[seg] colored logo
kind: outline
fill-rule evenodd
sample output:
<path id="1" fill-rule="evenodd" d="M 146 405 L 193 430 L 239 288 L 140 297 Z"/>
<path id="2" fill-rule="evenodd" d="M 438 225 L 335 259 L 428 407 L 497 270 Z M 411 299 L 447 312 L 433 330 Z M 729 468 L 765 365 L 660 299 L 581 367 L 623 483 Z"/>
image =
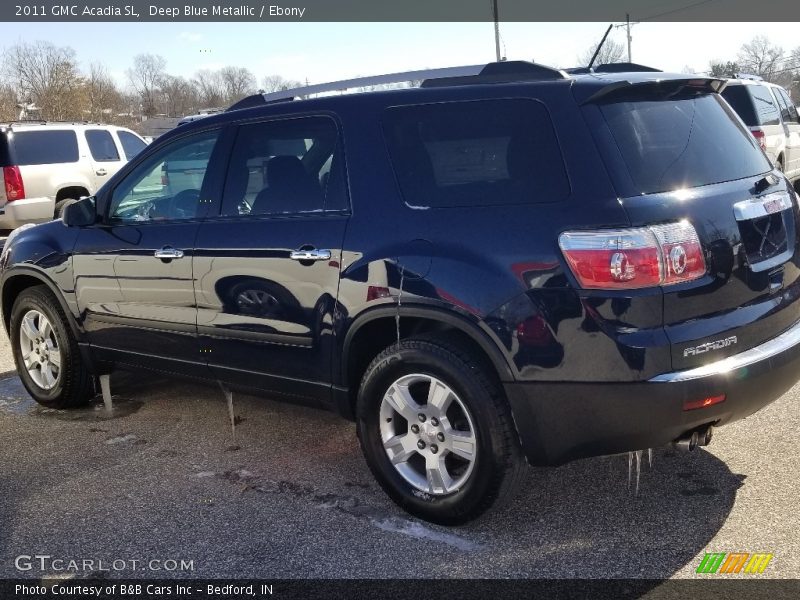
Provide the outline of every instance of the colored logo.
<path id="1" fill-rule="evenodd" d="M 721 553 L 706 553 L 696 570 L 697 573 L 708 574 L 734 574 L 742 572 L 749 574 L 754 574 L 763 573 L 766 568 L 774 556 L 772 553 L 747 553 L 743 552 L 729 553 L 719 552 Z"/>

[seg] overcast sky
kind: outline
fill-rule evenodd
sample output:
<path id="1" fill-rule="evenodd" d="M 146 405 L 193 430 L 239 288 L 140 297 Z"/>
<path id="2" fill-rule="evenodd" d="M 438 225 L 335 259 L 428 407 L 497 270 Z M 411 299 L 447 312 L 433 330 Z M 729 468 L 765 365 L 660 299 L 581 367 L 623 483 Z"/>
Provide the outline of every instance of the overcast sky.
<path id="1" fill-rule="evenodd" d="M 232 65 L 248 67 L 259 79 L 270 73 L 315 83 L 357 76 L 434 67 L 482 63 L 494 60 L 493 24 L 487 23 L 21 23 L 0 23 L 0 46 L 40 39 L 74 47 L 82 66 L 94 61 L 104 62 L 120 83 L 126 82 L 125 71 L 131 64 L 133 55 L 146 52 L 163 55 L 170 73 L 189 77 L 199 69 Z M 707 70 L 710 59 L 734 59 L 741 45 L 761 33 L 788 51 L 800 46 L 800 24 L 792 23 L 645 23 L 632 26 L 632 60 L 668 71 L 679 71 L 688 66 L 699 72 Z M 525 59 L 560 67 L 575 66 L 577 56 L 604 33 L 607 23 L 505 23 L 500 25 L 504 51 L 509 59 Z M 611 36 L 624 44 L 624 28 L 615 28 Z"/>

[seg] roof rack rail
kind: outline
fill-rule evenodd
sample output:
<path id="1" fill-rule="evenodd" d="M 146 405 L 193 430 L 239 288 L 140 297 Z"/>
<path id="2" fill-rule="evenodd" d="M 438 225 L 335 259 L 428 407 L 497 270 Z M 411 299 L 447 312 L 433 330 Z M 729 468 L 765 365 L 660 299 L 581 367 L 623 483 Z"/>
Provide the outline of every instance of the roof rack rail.
<path id="1" fill-rule="evenodd" d="M 735 75 L 737 79 L 749 80 L 756 81 L 764 81 L 763 77 L 754 74 L 740 73 L 736 73 Z"/>
<path id="2" fill-rule="evenodd" d="M 367 87 L 431 79 L 435 78 L 474 75 L 478 74 L 483 69 L 484 65 L 432 69 L 412 71 L 374 76 L 361 77 L 327 83 L 305 86 L 276 92 L 261 94 L 264 103 L 289 100 L 299 97 L 317 94 L 335 92 L 343 92 L 354 88 Z"/>
<path id="3" fill-rule="evenodd" d="M 425 88 L 442 87 L 454 85 L 460 85 L 540 81 L 562 80 L 567 78 L 567 74 L 562 70 L 526 61 L 505 61 L 486 64 L 477 74 L 423 80 L 420 87 Z"/>
<path id="4" fill-rule="evenodd" d="M 227 111 L 237 110 L 277 102 L 290 101 L 296 98 L 324 93 L 341 92 L 358 88 L 421 81 L 420 87 L 427 88 L 460 85 L 524 81 L 565 79 L 567 76 L 563 71 L 537 64 L 523 61 L 504 61 L 504 62 L 467 66 L 420 70 L 357 78 L 301 87 L 269 93 L 261 93 L 246 97 L 230 106 Z"/>

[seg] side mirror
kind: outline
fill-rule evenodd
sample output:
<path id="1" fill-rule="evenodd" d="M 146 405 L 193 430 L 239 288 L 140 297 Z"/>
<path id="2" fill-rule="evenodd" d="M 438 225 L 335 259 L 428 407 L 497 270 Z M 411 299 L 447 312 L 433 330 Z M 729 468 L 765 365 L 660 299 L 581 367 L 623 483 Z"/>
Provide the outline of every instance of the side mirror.
<path id="1" fill-rule="evenodd" d="M 67 227 L 81 227 L 90 225 L 95 223 L 97 219 L 97 214 L 94 197 L 87 197 L 66 206 L 63 213 L 62 220 Z"/>

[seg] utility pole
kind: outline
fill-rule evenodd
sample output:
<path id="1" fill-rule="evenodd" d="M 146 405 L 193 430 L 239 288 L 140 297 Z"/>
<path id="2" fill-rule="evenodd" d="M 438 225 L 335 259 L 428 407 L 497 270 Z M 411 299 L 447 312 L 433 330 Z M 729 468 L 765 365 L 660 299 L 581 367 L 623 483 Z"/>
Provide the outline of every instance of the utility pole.
<path id="1" fill-rule="evenodd" d="M 628 62 L 630 63 L 632 62 L 631 49 L 631 42 L 632 40 L 630 30 L 630 17 L 628 13 L 626 13 L 626 20 L 627 42 L 627 46 Z"/>
<path id="2" fill-rule="evenodd" d="M 496 57 L 496 61 L 499 62 L 502 60 L 501 55 L 500 45 L 499 26 L 499 21 L 498 0 L 493 0 L 493 7 L 494 29 L 495 37 Z"/>

